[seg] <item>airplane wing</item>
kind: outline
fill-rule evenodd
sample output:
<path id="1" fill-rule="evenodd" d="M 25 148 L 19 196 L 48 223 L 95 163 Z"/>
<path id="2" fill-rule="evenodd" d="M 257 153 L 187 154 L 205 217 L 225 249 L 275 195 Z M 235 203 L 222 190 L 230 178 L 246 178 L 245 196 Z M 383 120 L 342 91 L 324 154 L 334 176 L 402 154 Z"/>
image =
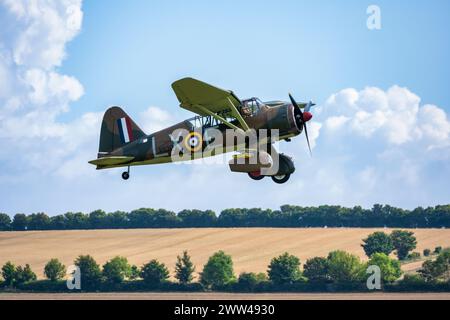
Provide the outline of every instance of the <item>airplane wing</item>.
<path id="1" fill-rule="evenodd" d="M 238 110 L 241 104 L 240 99 L 231 91 L 218 88 L 198 80 L 191 78 L 184 78 L 173 83 L 172 87 L 180 103 L 180 106 L 185 109 L 203 116 L 211 115 L 217 118 L 221 121 L 230 126 L 230 124 L 221 115 L 228 114 L 237 119 L 245 131 L 249 129 L 247 124 Z"/>

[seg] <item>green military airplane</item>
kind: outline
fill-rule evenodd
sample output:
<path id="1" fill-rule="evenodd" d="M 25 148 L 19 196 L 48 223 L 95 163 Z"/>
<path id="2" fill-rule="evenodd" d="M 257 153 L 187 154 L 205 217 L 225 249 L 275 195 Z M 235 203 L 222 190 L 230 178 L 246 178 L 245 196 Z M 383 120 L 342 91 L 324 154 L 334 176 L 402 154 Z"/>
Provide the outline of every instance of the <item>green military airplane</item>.
<path id="1" fill-rule="evenodd" d="M 98 158 L 89 162 L 96 166 L 98 170 L 121 167 L 128 167 L 127 171 L 122 174 L 124 181 L 129 179 L 131 166 L 158 164 L 208 157 L 232 151 L 238 151 L 229 164 L 231 171 L 246 173 L 254 180 L 260 180 L 267 176 L 271 177 L 274 182 L 281 184 L 288 181 L 295 168 L 291 158 L 283 154 L 278 154 L 272 144 L 282 140 L 289 141 L 293 137 L 299 135 L 304 129 L 310 153 L 311 149 L 306 124 L 313 117 L 310 111 L 314 103 L 299 103 L 289 94 L 290 102 L 280 101 L 262 102 L 257 98 L 241 100 L 231 91 L 221 89 L 192 78 L 185 78 L 172 83 L 173 88 L 182 108 L 194 112 L 197 116 L 155 133 L 147 135 L 139 127 L 120 107 L 113 107 L 107 110 L 104 116 L 101 129 Z M 248 139 L 235 139 L 235 137 L 244 137 L 251 132 L 255 133 L 256 143 L 249 143 Z M 206 150 L 215 144 L 212 153 Z M 268 149 L 259 150 L 262 145 Z M 260 134 L 265 130 L 266 134 Z"/>

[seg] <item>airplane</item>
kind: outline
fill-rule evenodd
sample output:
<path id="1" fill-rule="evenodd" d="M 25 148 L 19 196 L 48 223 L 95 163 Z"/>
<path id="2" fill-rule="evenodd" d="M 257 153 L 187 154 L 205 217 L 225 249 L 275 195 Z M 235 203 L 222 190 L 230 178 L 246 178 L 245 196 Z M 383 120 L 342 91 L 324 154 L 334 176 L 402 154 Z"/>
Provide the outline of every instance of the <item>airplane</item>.
<path id="1" fill-rule="evenodd" d="M 252 180 L 261 180 L 266 177 L 271 177 L 276 184 L 285 184 L 296 170 L 291 157 L 277 152 L 273 146 L 275 142 L 283 140 L 289 142 L 304 131 L 310 153 L 311 149 L 306 123 L 312 119 L 311 108 L 316 105 L 311 101 L 307 103 L 297 103 L 289 92 L 290 102 L 280 101 L 263 102 L 255 97 L 243 100 L 239 99 L 233 91 L 222 89 L 192 78 L 184 78 L 173 83 L 172 87 L 180 103 L 181 107 L 198 115 L 150 135 L 145 134 L 133 120 L 119 107 L 111 107 L 105 112 L 101 128 L 98 158 L 89 162 L 99 170 L 122 167 L 129 169 L 121 174 L 124 180 L 130 179 L 130 167 L 135 166 L 170 163 L 177 161 L 176 157 L 180 157 L 181 161 L 192 160 L 192 155 L 202 158 L 230 152 L 238 151 L 229 164 L 231 172 L 246 173 Z M 257 139 L 252 143 L 245 139 L 234 139 L 250 132 L 258 132 L 253 136 Z M 204 152 L 215 143 L 216 145 L 212 152 Z M 230 135 L 232 143 L 226 144 Z M 209 132 L 216 132 L 212 139 Z M 265 135 L 258 133 L 267 130 Z"/>

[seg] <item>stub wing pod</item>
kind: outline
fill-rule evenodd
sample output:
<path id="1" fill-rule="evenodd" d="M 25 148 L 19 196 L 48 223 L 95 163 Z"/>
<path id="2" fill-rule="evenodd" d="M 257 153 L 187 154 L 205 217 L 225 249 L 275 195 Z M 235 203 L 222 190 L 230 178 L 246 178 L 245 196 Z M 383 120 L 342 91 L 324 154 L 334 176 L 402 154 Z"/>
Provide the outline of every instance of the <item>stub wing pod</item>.
<path id="1" fill-rule="evenodd" d="M 89 162 L 90 164 L 95 165 L 101 167 L 109 166 L 113 166 L 123 164 L 130 162 L 135 159 L 133 158 L 135 157 L 119 156 L 112 156 L 108 157 L 105 157 L 90 161 Z"/>
<path id="2" fill-rule="evenodd" d="M 255 172 L 260 171 L 263 169 L 267 169 L 271 167 L 273 161 L 271 156 L 266 152 L 262 151 L 258 152 L 257 150 L 248 149 L 243 151 L 238 154 L 233 156 L 233 159 L 229 163 L 230 170 L 233 172 Z"/>

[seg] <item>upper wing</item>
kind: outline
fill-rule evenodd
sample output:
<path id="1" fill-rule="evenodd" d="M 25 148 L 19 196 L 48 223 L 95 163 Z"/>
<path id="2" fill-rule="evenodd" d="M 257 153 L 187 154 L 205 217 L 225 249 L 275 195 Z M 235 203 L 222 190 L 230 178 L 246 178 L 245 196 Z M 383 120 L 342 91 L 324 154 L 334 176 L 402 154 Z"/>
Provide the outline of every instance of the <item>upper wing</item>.
<path id="1" fill-rule="evenodd" d="M 210 85 L 195 79 L 189 78 L 184 78 L 173 83 L 172 86 L 179 101 L 182 108 L 189 110 L 203 116 L 209 115 L 214 117 L 231 128 L 239 131 L 242 129 L 245 131 L 249 130 L 249 126 L 243 118 L 238 109 L 241 104 L 241 102 L 232 91 L 227 91 Z M 226 116 L 231 116 L 238 120 L 241 128 L 226 120 Z"/>
<path id="2" fill-rule="evenodd" d="M 232 91 L 229 91 L 218 88 L 203 82 L 192 78 L 184 78 L 173 83 L 172 87 L 182 107 L 183 108 L 203 116 L 209 115 L 197 106 L 201 106 L 211 112 L 216 113 L 222 112 L 228 110 L 233 111 L 231 104 L 236 107 L 240 106 L 241 102 L 234 94 Z"/>

